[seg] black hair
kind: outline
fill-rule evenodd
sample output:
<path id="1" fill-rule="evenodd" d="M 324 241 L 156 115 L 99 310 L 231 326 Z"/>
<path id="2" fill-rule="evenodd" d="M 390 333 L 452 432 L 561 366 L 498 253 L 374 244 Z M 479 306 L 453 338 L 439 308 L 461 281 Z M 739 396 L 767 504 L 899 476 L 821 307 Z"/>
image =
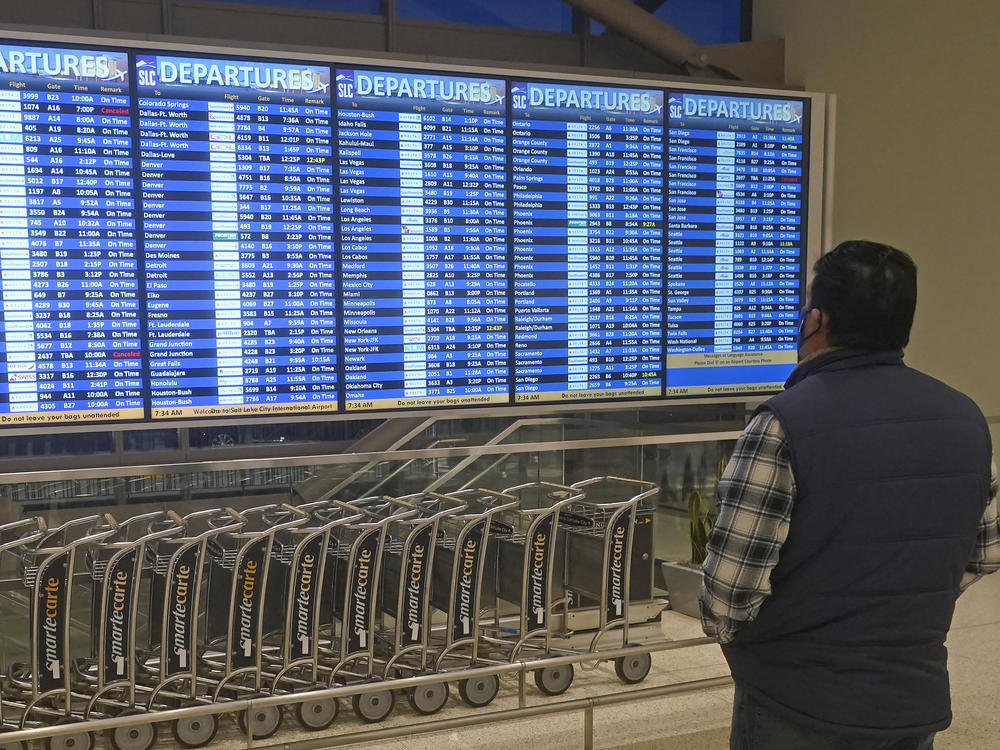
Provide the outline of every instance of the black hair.
<path id="1" fill-rule="evenodd" d="M 819 259 L 814 267 L 814 277 L 810 287 L 810 307 L 820 309 L 826 317 L 831 345 L 877 351 L 901 349 L 908 344 L 916 303 L 916 266 L 908 254 L 888 245 L 862 240 L 853 240 L 842 243 Z"/>

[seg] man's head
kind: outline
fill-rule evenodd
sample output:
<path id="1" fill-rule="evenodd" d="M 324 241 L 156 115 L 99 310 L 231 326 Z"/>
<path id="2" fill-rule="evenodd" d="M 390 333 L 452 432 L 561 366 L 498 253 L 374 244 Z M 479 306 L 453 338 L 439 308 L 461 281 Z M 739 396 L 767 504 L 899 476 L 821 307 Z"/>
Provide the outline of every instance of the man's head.
<path id="1" fill-rule="evenodd" d="M 916 266 L 906 253 L 886 245 L 862 240 L 853 240 L 842 243 L 817 261 L 799 331 L 799 353 L 801 358 L 830 346 L 845 347 L 876 351 L 902 349 L 908 344 L 916 303 Z"/>

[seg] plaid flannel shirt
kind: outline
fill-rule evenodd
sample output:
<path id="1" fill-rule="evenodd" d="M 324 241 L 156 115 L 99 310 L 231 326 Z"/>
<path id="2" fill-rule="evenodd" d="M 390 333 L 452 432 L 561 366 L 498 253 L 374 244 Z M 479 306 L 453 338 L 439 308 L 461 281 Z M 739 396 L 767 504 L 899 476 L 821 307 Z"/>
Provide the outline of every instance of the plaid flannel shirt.
<path id="1" fill-rule="evenodd" d="M 770 578 L 788 533 L 797 487 L 791 466 L 789 447 L 779 420 L 770 412 L 762 412 L 753 418 L 739 439 L 718 487 L 717 519 L 707 545 L 708 554 L 703 566 L 704 580 L 700 601 L 703 630 L 723 643 L 731 642 L 742 626 L 754 619 L 771 591 Z M 996 499 L 998 492 L 997 466 L 993 462 L 990 499 L 980 524 L 976 543 L 962 582 L 962 591 L 983 575 L 1000 569 L 1000 532 Z"/>

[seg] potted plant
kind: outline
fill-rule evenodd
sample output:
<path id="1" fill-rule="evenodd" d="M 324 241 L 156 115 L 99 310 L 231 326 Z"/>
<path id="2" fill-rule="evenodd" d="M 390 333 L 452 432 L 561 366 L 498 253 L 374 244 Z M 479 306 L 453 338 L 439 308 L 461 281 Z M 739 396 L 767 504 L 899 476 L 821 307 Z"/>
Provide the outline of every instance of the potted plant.
<path id="1" fill-rule="evenodd" d="M 707 555 L 706 545 L 716 517 L 714 510 L 705 510 L 704 499 L 699 489 L 692 489 L 688 496 L 688 516 L 691 553 L 690 560 L 682 562 L 661 562 L 661 570 L 672 610 L 693 617 L 700 617 L 698 598 L 702 582 L 702 574 L 701 567 Z M 726 462 L 724 457 L 720 462 L 717 476 L 721 478 Z"/>

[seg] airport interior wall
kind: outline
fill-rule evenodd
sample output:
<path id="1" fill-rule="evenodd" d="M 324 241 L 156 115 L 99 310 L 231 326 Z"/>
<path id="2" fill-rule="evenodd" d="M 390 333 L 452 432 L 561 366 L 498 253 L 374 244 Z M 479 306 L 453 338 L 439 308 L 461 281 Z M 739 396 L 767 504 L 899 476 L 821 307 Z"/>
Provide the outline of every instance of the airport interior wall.
<path id="1" fill-rule="evenodd" d="M 833 231 L 834 241 L 862 237 L 884 241 L 911 252 L 920 270 L 917 318 L 907 361 L 971 395 L 994 422 L 1000 419 L 998 307 L 1000 272 L 1000 223 L 995 176 L 1000 169 L 1000 150 L 990 137 L 1000 109 L 995 93 L 1000 87 L 1000 69 L 996 57 L 996 29 L 1000 27 L 1000 5 L 994 0 L 956 0 L 946 3 L 913 3 L 906 0 L 840 0 L 756 0 L 754 15 L 754 40 L 785 39 L 787 83 L 838 95 Z"/>

